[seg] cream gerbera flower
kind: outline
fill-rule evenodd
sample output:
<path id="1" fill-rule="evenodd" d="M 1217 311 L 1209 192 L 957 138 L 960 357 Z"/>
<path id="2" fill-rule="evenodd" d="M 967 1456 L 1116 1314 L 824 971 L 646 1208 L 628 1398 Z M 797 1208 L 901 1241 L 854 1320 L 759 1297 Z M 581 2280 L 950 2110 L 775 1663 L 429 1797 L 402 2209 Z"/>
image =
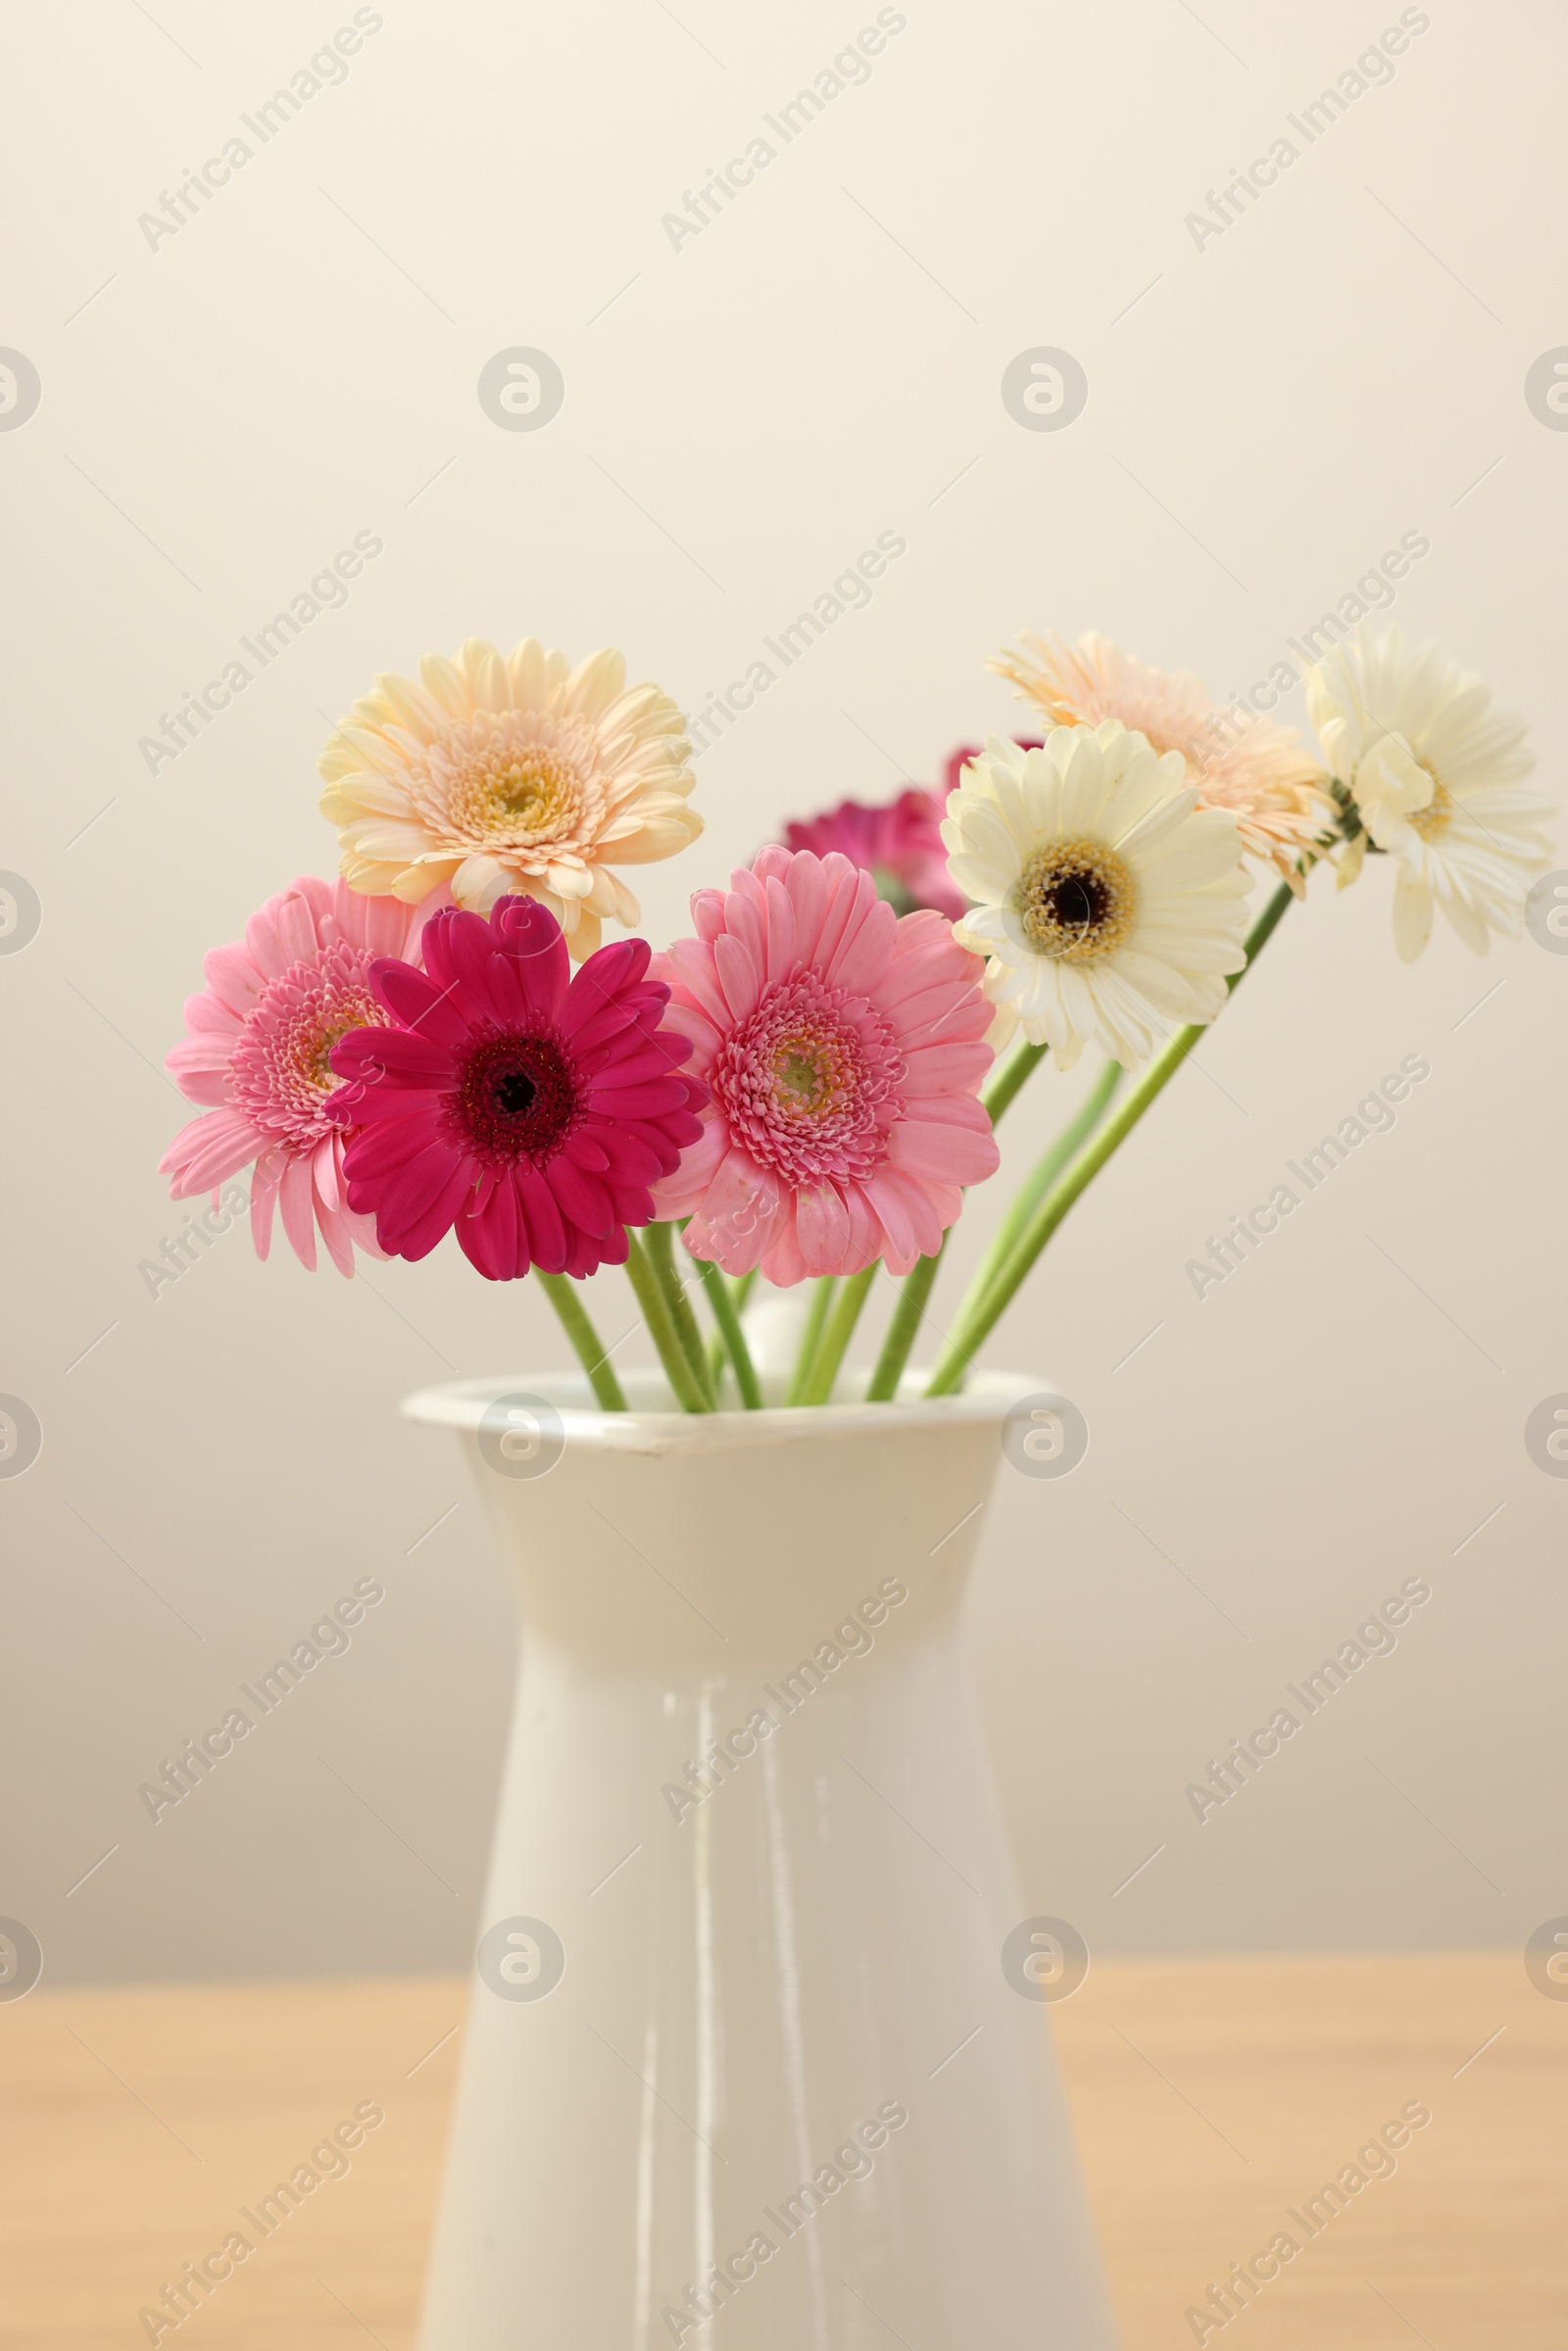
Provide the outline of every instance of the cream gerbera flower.
<path id="1" fill-rule="evenodd" d="M 1196 674 L 1152 669 L 1106 639 L 1089 632 L 1072 647 L 1051 636 L 1025 636 L 1018 649 L 1007 648 L 986 665 L 1014 682 L 1020 697 L 1059 725 L 1094 724 L 1112 717 L 1144 735 L 1159 755 L 1178 751 L 1203 807 L 1229 809 L 1235 816 L 1244 852 L 1271 864 L 1299 896 L 1317 846 L 1335 829 L 1335 809 L 1324 789 L 1325 778 L 1291 729 L 1249 712 L 1244 725 L 1233 711 L 1218 709 Z"/>
<path id="2" fill-rule="evenodd" d="M 630 928 L 640 920 L 638 902 L 610 866 L 655 861 L 682 850 L 703 828 L 685 801 L 695 782 L 681 714 L 659 686 L 626 687 L 623 655 L 602 650 L 569 671 L 565 657 L 525 638 L 508 659 L 484 641 L 469 638 L 454 661 L 427 655 L 418 681 L 383 673 L 331 739 L 319 762 L 322 812 L 339 827 L 342 874 L 356 891 L 418 902 L 445 879 L 458 905 L 483 914 L 508 892 L 538 898 L 558 917 L 577 961 L 597 949 L 606 915 Z"/>
<path id="3" fill-rule="evenodd" d="M 1396 626 L 1376 637 L 1362 626 L 1306 674 L 1306 700 L 1321 743 L 1347 800 L 1347 818 L 1358 814 L 1366 829 L 1350 838 L 1341 859 L 1341 886 L 1359 870 L 1367 840 L 1398 859 L 1393 915 L 1396 953 L 1407 963 L 1419 956 L 1430 937 L 1435 906 L 1440 906 L 1460 939 L 1479 955 L 1487 952 L 1490 931 L 1517 936 L 1531 879 L 1550 864 L 1551 849 L 1539 824 L 1553 809 L 1550 801 L 1521 786 L 1534 764 L 1521 718 L 1494 706 L 1491 688 L 1431 646 L 1407 651 Z"/>
<path id="4" fill-rule="evenodd" d="M 1054 727 L 1042 749 L 1027 751 L 994 736 L 950 796 L 943 830 L 954 879 L 976 903 L 956 927 L 959 940 L 988 955 L 986 994 L 1016 1013 L 1030 1042 L 1050 1044 L 1058 1066 L 1068 1069 L 1090 1038 L 1130 1070 L 1146 1060 L 1173 1024 L 1207 1023 L 1226 1002 L 1225 976 L 1244 968 L 1245 895 L 1250 888 L 1234 815 L 1201 808 L 1179 751 L 1158 756 L 1146 738 L 1112 718 L 1099 727 Z"/>

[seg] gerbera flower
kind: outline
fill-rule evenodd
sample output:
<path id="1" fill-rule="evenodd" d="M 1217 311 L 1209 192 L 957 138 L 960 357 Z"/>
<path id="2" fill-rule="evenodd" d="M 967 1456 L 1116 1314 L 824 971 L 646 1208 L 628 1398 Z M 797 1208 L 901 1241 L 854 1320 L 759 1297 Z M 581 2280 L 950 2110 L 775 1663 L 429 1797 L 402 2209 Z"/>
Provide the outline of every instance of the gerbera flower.
<path id="1" fill-rule="evenodd" d="M 505 893 L 520 893 L 541 900 L 557 917 L 578 961 L 598 948 L 605 916 L 631 927 L 640 919 L 638 902 L 610 867 L 660 860 L 685 847 L 703 828 L 685 801 L 695 782 L 681 716 L 668 697 L 652 683 L 626 690 L 624 657 L 612 649 L 593 655 L 568 673 L 566 658 L 526 638 L 508 659 L 481 640 L 469 639 L 455 660 L 425 656 L 417 682 L 383 674 L 330 740 L 320 760 L 322 811 L 340 828 L 341 871 L 354 889 L 416 902 L 445 880 L 457 905 L 483 913 Z"/>
<path id="2" fill-rule="evenodd" d="M 938 791 L 912 785 L 890 804 L 873 805 L 848 800 L 818 817 L 787 823 L 784 842 L 793 851 L 808 851 L 821 857 L 836 850 L 874 877 L 879 895 L 900 913 L 930 907 L 955 921 L 961 916 L 966 902 L 950 877 L 940 827 L 948 795 L 956 786 L 962 768 L 981 747 L 967 744 L 949 756 Z"/>
<path id="3" fill-rule="evenodd" d="M 1435 906 L 1440 906 L 1459 938 L 1479 955 L 1487 952 L 1489 931 L 1517 936 L 1531 878 L 1549 867 L 1552 848 L 1539 826 L 1554 804 L 1521 785 L 1534 766 L 1522 719 L 1494 706 L 1492 690 L 1431 646 L 1407 651 L 1396 626 L 1376 637 L 1363 627 L 1331 652 L 1306 677 L 1307 701 L 1322 747 L 1367 831 L 1351 838 L 1342 856 L 1342 878 L 1354 878 L 1369 838 L 1398 860 L 1394 901 L 1394 940 L 1401 960 L 1415 960 L 1430 937 Z"/>
<path id="4" fill-rule="evenodd" d="M 977 1089 L 991 1062 L 980 964 L 934 910 L 899 915 L 877 897 L 872 877 L 844 857 L 766 847 L 727 893 L 704 889 L 691 902 L 698 937 L 679 941 L 652 966 L 672 988 L 668 1019 L 693 1041 L 692 1069 L 710 1089 L 701 1137 L 655 1195 L 662 1217 L 691 1216 L 686 1249 L 737 1275 L 759 1265 L 770 1284 L 787 1288 L 808 1275 L 856 1273 L 883 1258 L 896 1274 L 934 1251 L 961 1206 L 961 1189 L 992 1174 L 1000 1158 Z"/>
<path id="5" fill-rule="evenodd" d="M 1158 754 L 1179 753 L 1203 807 L 1231 810 L 1246 853 L 1269 863 L 1299 894 L 1312 854 L 1335 825 L 1335 808 L 1325 793 L 1322 774 L 1291 729 L 1253 715 L 1240 731 L 1234 711 L 1218 710 L 1196 674 L 1155 670 L 1098 634 L 1088 633 L 1072 647 L 1051 636 L 1025 636 L 1019 649 L 1005 649 L 986 666 L 1015 683 L 1020 695 L 1057 724 L 1094 726 L 1110 717 L 1145 736 Z"/>
<path id="6" fill-rule="evenodd" d="M 250 1199 L 253 1236 L 259 1257 L 269 1255 L 274 1207 L 280 1207 L 286 1238 L 306 1268 L 315 1270 L 317 1229 L 341 1273 L 352 1275 L 354 1245 L 379 1257 L 372 1228 L 347 1207 L 341 1183 L 346 1132 L 325 1110 L 336 1084 L 327 1059 L 344 1033 L 387 1018 L 368 987 L 368 967 L 377 955 L 413 957 L 428 911 L 307 876 L 265 904 L 247 924 L 245 939 L 212 951 L 204 959 L 208 988 L 186 1000 L 187 1037 L 167 1055 L 167 1066 L 189 1101 L 216 1105 L 183 1129 L 160 1162 L 175 1200 L 197 1196 L 255 1161 Z"/>
<path id="7" fill-rule="evenodd" d="M 433 916 L 422 937 L 424 971 L 391 958 L 372 964 L 368 984 L 391 1025 L 343 1037 L 331 1058 L 344 1083 L 330 1103 L 333 1114 L 360 1128 L 344 1159 L 347 1195 L 354 1211 L 373 1216 L 382 1249 L 409 1259 L 422 1259 L 453 1227 L 467 1257 L 487 1279 L 506 1280 L 539 1269 L 580 1277 L 628 1256 L 625 1227 L 652 1221 L 651 1183 L 674 1169 L 683 1147 L 698 1139 L 706 1088 L 676 1069 L 692 1050 L 684 1034 L 661 1025 L 669 990 L 646 977 L 651 950 L 638 938 L 602 948 L 573 974 L 561 926 L 545 906 L 508 895 L 484 917 L 452 908 Z"/>
<path id="8" fill-rule="evenodd" d="M 890 804 L 874 806 L 850 800 L 814 818 L 787 823 L 784 838 L 789 850 L 823 857 L 836 851 L 872 875 L 879 896 L 901 913 L 929 907 L 953 920 L 962 914 L 964 900 L 950 878 L 940 835 L 942 803 L 933 792 L 911 786 Z"/>
<path id="9" fill-rule="evenodd" d="M 1172 1025 L 1212 1020 L 1225 1001 L 1224 975 L 1244 968 L 1245 895 L 1250 886 L 1233 816 L 1201 808 L 1179 751 L 1157 756 L 1144 736 L 1108 719 L 1097 727 L 1055 728 L 1042 749 L 1026 752 L 994 737 L 951 799 L 943 831 L 955 879 L 976 902 L 958 927 L 957 936 L 990 955 L 985 987 L 993 1001 L 1017 1012 L 1030 1043 L 1050 1045 L 1058 1066 L 1068 1069 L 1090 1038 L 1130 1070 L 1143 1062 Z"/>

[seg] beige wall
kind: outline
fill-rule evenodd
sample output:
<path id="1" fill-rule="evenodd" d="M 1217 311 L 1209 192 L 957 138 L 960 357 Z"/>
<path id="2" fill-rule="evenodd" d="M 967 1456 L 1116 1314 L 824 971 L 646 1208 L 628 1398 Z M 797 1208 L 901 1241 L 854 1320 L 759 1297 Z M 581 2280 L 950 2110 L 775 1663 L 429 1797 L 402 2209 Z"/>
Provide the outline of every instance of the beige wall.
<path id="1" fill-rule="evenodd" d="M 652 937 L 789 814 L 918 775 L 1012 709 L 980 658 L 1019 625 L 1104 629 L 1152 659 L 1246 687 L 1406 531 L 1427 538 L 1392 616 L 1451 646 L 1531 715 L 1548 787 L 1560 774 L 1565 438 L 1526 408 L 1525 370 L 1568 333 L 1562 306 L 1562 19 L 1548 7 L 1451 5 L 1239 222 L 1199 252 L 1183 218 L 1398 17 L 1395 7 L 980 10 L 910 0 L 867 85 L 848 89 L 709 227 L 674 250 L 661 219 L 875 16 L 850 0 L 764 15 L 705 0 L 565 11 L 389 0 L 341 86 L 321 90 L 177 233 L 150 247 L 137 220 L 351 18 L 326 0 L 235 12 L 163 0 L 155 13 L 62 4 L 13 29 L 24 84 L 5 162 L 21 236 L 0 333 L 40 370 L 42 406 L 0 445 L 9 554 L 4 865 L 39 892 L 42 931 L 0 964 L 7 1304 L 0 1380 L 42 1418 L 42 1458 L 1 1491 L 9 1818 L 0 1910 L 34 1927 L 54 1979 L 453 1965 L 470 1932 L 506 1704 L 511 1634 L 501 1570 L 453 1448 L 394 1419 L 400 1395 L 446 1372 L 537 1366 L 562 1352 L 538 1297 L 482 1285 L 454 1249 L 350 1283 L 255 1258 L 239 1230 L 155 1302 L 137 1270 L 176 1226 L 154 1167 L 182 1111 L 160 1067 L 204 953 L 296 872 L 333 868 L 312 770 L 324 730 L 379 667 L 530 629 L 578 654 L 608 639 L 695 708 L 885 529 L 908 551 L 699 765 L 705 844 L 639 882 Z M 1526 1458 L 1526 1413 L 1564 1387 L 1560 1039 L 1568 963 L 1526 943 L 1478 964 L 1445 933 L 1413 971 L 1396 963 L 1384 869 L 1336 902 L 1325 878 L 1149 1125 L 1076 1214 L 991 1351 L 1069 1392 L 1092 1424 L 1089 1460 L 1063 1485 L 1003 1477 L 974 1612 L 978 1664 L 1031 1897 L 1109 1948 L 1504 1942 L 1561 1908 L 1562 1488 Z M 363 1574 L 386 1587 L 351 1647 L 156 1830 L 137 1787 Z M 1407 1053 L 1432 1075 L 1244 1271 L 1199 1303 L 1183 1262 Z M 1409 1576 L 1432 1599 L 1242 1796 L 1199 1826 L 1183 1788 Z M 151 776 L 137 741 L 363 530 L 384 551 L 198 742 Z M 546 431 L 500 431 L 475 397 L 485 361 L 517 344 L 553 355 L 567 397 Z M 1004 367 L 1039 344 L 1076 355 L 1091 397 L 1067 431 L 1022 431 L 998 395 Z M 1079 1088 L 1047 1072 L 1013 1116 L 1006 1158 L 1020 1168 Z M 955 1253 L 972 1262 L 996 1203 L 974 1206 Z"/>

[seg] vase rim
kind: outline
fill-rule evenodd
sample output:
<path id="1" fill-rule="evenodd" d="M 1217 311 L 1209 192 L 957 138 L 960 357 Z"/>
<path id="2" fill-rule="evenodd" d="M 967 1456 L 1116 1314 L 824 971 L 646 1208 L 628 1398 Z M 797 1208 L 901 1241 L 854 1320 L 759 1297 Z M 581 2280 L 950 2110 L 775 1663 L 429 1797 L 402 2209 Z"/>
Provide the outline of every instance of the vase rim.
<path id="1" fill-rule="evenodd" d="M 609 1412 L 595 1402 L 585 1374 L 556 1371 L 453 1381 L 421 1389 L 404 1399 L 400 1412 L 409 1420 L 478 1434 L 488 1409 L 504 1399 L 540 1398 L 560 1415 L 563 1435 L 572 1448 L 662 1455 L 686 1455 L 956 1423 L 1002 1423 L 1018 1401 L 1047 1393 L 1048 1383 L 1036 1376 L 995 1371 L 976 1373 L 962 1393 L 930 1399 L 921 1393 L 928 1371 L 906 1372 L 897 1400 L 871 1403 L 854 1399 L 817 1405 L 690 1414 L 674 1407 L 662 1374 L 646 1369 L 621 1375 L 629 1410 Z M 848 1373 L 845 1383 L 862 1390 L 867 1371 Z"/>

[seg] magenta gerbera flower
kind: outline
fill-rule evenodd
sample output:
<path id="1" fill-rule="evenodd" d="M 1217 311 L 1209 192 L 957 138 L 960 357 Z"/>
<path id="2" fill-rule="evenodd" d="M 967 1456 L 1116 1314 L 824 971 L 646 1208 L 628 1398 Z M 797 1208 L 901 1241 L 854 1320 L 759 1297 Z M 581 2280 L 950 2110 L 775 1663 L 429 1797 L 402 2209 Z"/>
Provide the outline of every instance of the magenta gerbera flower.
<path id="1" fill-rule="evenodd" d="M 346 1192 L 353 1210 L 372 1216 L 382 1249 L 410 1259 L 423 1258 L 452 1228 L 469 1260 L 489 1279 L 508 1280 L 538 1269 L 580 1277 L 627 1257 L 626 1225 L 647 1225 L 655 1213 L 649 1186 L 674 1169 L 684 1147 L 699 1139 L 707 1088 L 678 1069 L 692 1050 L 684 1033 L 662 1025 L 670 990 L 646 978 L 651 950 L 638 938 L 600 948 L 573 972 L 561 926 L 541 902 L 512 894 L 498 900 L 488 918 L 452 908 L 435 914 L 422 934 L 423 972 L 391 958 L 372 964 L 368 984 L 391 1025 L 343 1037 L 331 1062 L 344 1084 L 332 1100 L 332 1112 L 360 1130 L 345 1155 Z"/>
<path id="2" fill-rule="evenodd" d="M 1000 1158 L 977 1090 L 992 1061 L 981 958 L 956 944 L 948 921 L 930 909 L 898 916 L 877 895 L 872 876 L 836 852 L 824 857 L 769 846 L 725 893 L 705 889 L 691 900 L 698 937 L 678 942 L 652 966 L 673 989 L 667 1017 L 693 1041 L 692 1070 L 710 1091 L 699 1140 L 655 1194 L 662 1217 L 691 1216 L 685 1247 L 735 1275 L 759 1265 L 767 1281 L 784 1288 L 809 1275 L 858 1273 L 881 1257 L 898 1274 L 936 1249 L 961 1205 L 961 1189 L 992 1174 Z"/>
<path id="3" fill-rule="evenodd" d="M 874 876 L 878 892 L 900 914 L 927 906 L 955 921 L 961 918 L 968 903 L 950 875 L 940 829 L 949 794 L 957 786 L 963 767 L 981 747 L 965 745 L 952 755 L 945 766 L 943 783 L 936 790 L 911 785 L 890 804 L 874 805 L 848 800 L 818 817 L 789 822 L 784 829 L 787 848 L 825 857 L 836 851 Z"/>
<path id="4" fill-rule="evenodd" d="M 928 906 L 956 921 L 964 911 L 966 902 L 947 872 L 947 853 L 939 835 L 944 806 L 935 793 L 912 785 L 890 804 L 875 806 L 850 799 L 815 818 L 789 822 L 784 829 L 787 848 L 824 857 L 835 851 L 873 875 L 880 896 L 902 912 Z"/>
<path id="5" fill-rule="evenodd" d="M 189 1101 L 216 1105 L 181 1131 L 160 1163 L 175 1200 L 201 1195 L 255 1161 L 250 1199 L 253 1236 L 259 1257 L 268 1256 L 275 1207 L 280 1208 L 286 1238 L 306 1268 L 315 1269 L 317 1230 L 341 1273 L 353 1274 L 355 1245 L 379 1257 L 372 1227 L 348 1209 L 341 1185 L 346 1132 L 324 1109 L 336 1084 L 327 1056 L 343 1033 L 387 1018 L 368 986 L 368 968 L 376 955 L 414 956 L 425 919 L 443 899 L 413 906 L 306 875 L 263 906 L 247 923 L 245 939 L 214 950 L 204 959 L 208 988 L 185 1001 L 187 1037 L 167 1055 L 167 1066 Z"/>

